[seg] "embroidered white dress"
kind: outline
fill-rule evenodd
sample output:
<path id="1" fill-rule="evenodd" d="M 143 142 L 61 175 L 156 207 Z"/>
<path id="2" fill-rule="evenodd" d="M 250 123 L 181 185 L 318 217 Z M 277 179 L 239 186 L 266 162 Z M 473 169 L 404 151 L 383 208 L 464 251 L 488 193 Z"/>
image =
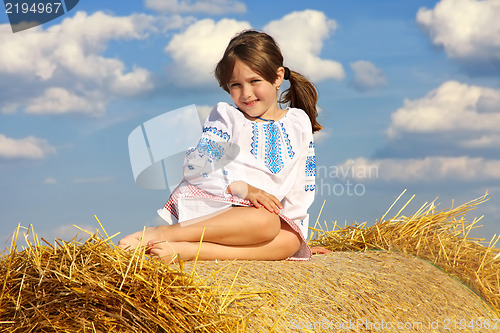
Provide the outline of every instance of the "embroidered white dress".
<path id="1" fill-rule="evenodd" d="M 169 223 L 180 223 L 216 212 L 232 205 L 252 206 L 249 201 L 226 193 L 227 186 L 235 181 L 243 181 L 275 196 L 281 201 L 283 208 L 279 215 L 285 221 L 301 236 L 302 244 L 298 252 L 289 259 L 310 260 L 311 252 L 306 242 L 309 223 L 308 209 L 314 200 L 315 190 L 315 159 L 313 138 L 310 121 L 306 113 L 301 109 L 289 108 L 285 116 L 280 120 L 258 122 L 249 120 L 236 108 L 226 103 L 218 103 L 205 122 L 201 138 L 197 146 L 187 151 L 184 163 L 184 179 L 174 191 L 165 206 L 158 211 L 159 215 Z"/>

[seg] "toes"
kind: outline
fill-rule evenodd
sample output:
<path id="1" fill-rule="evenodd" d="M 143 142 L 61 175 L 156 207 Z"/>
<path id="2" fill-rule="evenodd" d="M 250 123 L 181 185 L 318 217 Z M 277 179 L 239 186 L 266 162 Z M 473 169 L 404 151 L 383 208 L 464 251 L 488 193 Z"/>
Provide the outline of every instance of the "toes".
<path id="1" fill-rule="evenodd" d="M 168 264 L 175 262 L 178 258 L 177 252 L 171 244 L 165 241 L 157 241 L 153 240 L 148 243 L 149 253 L 150 255 L 155 256 L 162 259 Z"/>
<path id="2" fill-rule="evenodd" d="M 149 240 L 151 241 L 148 241 L 147 245 L 148 247 L 152 247 L 161 242 L 163 241 L 153 240 Z"/>

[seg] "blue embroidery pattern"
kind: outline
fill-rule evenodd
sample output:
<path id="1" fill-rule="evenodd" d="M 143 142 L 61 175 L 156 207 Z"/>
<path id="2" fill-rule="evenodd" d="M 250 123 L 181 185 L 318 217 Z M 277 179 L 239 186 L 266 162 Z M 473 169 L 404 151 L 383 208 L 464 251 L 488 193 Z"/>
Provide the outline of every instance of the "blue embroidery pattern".
<path id="1" fill-rule="evenodd" d="M 212 133 L 216 135 L 221 138 L 227 142 L 230 140 L 230 136 L 228 133 L 221 130 L 219 130 L 215 127 L 211 126 L 207 127 L 204 127 L 203 129 L 203 133 L 208 132 Z"/>
<path id="2" fill-rule="evenodd" d="M 210 162 L 216 161 L 217 163 L 221 159 L 224 154 L 224 149 L 221 145 L 214 141 L 206 138 L 201 138 L 198 144 L 195 148 L 189 149 L 186 153 L 187 156 L 197 150 L 200 158 L 208 156 Z"/>
<path id="3" fill-rule="evenodd" d="M 292 158 L 294 157 L 295 153 L 292 149 L 290 140 L 288 134 L 287 134 L 284 126 L 283 123 L 280 123 L 282 130 L 284 138 L 286 144 L 289 157 Z"/>
<path id="4" fill-rule="evenodd" d="M 305 169 L 306 177 L 315 177 L 316 175 L 316 169 L 315 160 L 315 156 L 308 156 L 306 160 L 306 167 Z"/>
<path id="5" fill-rule="evenodd" d="M 268 123 L 264 124 L 264 131 L 266 140 L 265 155 L 265 164 L 268 168 L 273 174 L 279 173 L 284 166 L 282 158 L 281 145 L 279 131 L 276 125 L 273 121 Z"/>
<path id="6" fill-rule="evenodd" d="M 309 144 L 309 148 L 315 148 L 315 145 L 313 141 L 312 140 Z"/>
<path id="7" fill-rule="evenodd" d="M 306 193 L 308 191 L 314 191 L 316 186 L 317 185 L 314 184 L 310 185 L 305 185 L 305 189 Z"/>
<path id="8" fill-rule="evenodd" d="M 251 145 L 252 149 L 251 148 L 250 152 L 257 160 L 258 142 L 258 127 L 256 123 L 252 123 L 252 141 Z"/>

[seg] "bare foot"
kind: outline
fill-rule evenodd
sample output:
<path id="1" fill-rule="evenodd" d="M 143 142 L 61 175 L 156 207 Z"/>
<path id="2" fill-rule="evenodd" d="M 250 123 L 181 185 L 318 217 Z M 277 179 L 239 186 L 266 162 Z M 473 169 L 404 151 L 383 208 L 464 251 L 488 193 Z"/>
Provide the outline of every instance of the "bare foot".
<path id="1" fill-rule="evenodd" d="M 153 240 L 148 243 L 148 251 L 150 255 L 156 256 L 164 260 L 168 264 L 179 261 L 179 258 L 184 261 L 194 260 L 197 250 L 199 243 L 183 242 L 177 242 L 157 241 Z"/>
<path id="2" fill-rule="evenodd" d="M 124 249 L 135 250 L 139 246 L 146 246 L 151 240 L 160 239 L 167 239 L 168 229 L 170 226 L 166 225 L 162 225 L 157 227 L 148 227 L 143 230 L 134 233 L 127 236 L 123 238 L 118 242 L 118 246 Z"/>

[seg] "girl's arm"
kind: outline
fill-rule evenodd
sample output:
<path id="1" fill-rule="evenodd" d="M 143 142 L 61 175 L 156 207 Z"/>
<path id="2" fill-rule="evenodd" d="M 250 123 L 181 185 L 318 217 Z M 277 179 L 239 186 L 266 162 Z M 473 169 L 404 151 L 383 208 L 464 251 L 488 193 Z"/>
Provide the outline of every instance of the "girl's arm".
<path id="1" fill-rule="evenodd" d="M 233 181 L 227 188 L 227 193 L 238 196 L 239 197 L 251 201 L 253 205 L 257 208 L 264 207 L 269 211 L 273 213 L 278 214 L 283 207 L 281 203 L 275 196 L 242 181 Z"/>
<path id="2" fill-rule="evenodd" d="M 239 149 L 232 141 L 233 129 L 235 120 L 234 117 L 228 109 L 228 105 L 224 103 L 219 103 L 210 114 L 204 124 L 203 132 L 197 146 L 190 149 L 186 152 L 184 163 L 184 177 L 186 181 L 204 191 L 217 196 L 223 196 L 227 195 L 226 188 L 234 179 L 225 167 L 229 163 L 237 156 Z"/>
<path id="3" fill-rule="evenodd" d="M 282 202 L 284 207 L 283 212 L 286 216 L 293 220 L 300 228 L 305 238 L 308 236 L 309 220 L 308 210 L 315 198 L 315 179 L 316 173 L 315 152 L 312 131 L 303 139 L 302 147 L 298 162 L 299 166 L 297 170 L 297 174 L 290 176 L 295 178 L 294 184 L 291 190 L 287 194 Z"/>

